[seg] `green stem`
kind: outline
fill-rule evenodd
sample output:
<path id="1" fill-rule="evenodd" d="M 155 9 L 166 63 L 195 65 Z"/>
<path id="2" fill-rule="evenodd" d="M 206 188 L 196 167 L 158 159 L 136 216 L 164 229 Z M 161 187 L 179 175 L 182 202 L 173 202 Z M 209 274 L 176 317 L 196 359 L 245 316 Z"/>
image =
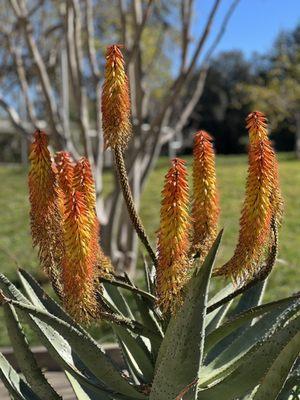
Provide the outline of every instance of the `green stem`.
<path id="1" fill-rule="evenodd" d="M 115 163 L 118 174 L 119 181 L 122 189 L 123 195 L 127 208 L 129 216 L 138 236 L 148 252 L 151 258 L 156 266 L 157 261 L 156 256 L 152 248 L 144 227 L 136 209 L 131 190 L 129 182 L 122 150 L 120 146 L 116 146 L 115 150 L 114 148 Z"/>

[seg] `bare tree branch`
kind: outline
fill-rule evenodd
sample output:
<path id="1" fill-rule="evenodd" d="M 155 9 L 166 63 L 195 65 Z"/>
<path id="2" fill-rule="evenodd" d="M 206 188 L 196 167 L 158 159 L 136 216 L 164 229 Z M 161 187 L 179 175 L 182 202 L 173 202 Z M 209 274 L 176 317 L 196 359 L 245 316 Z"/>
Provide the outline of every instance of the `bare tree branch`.
<path id="1" fill-rule="evenodd" d="M 49 76 L 44 62 L 42 58 L 33 35 L 33 29 L 28 18 L 28 14 L 24 0 L 20 0 L 19 8 L 12 7 L 16 16 L 19 20 L 23 27 L 26 40 L 33 59 L 35 61 L 39 78 L 41 85 L 45 98 L 48 111 L 49 121 L 54 134 L 57 141 L 60 142 L 63 138 L 63 134 L 61 124 L 59 119 L 58 110 L 53 95 Z M 10 0 L 12 5 L 13 1 L 14 0 Z"/>
<path id="2" fill-rule="evenodd" d="M 119 0 L 119 8 L 121 25 L 121 29 L 122 43 L 123 43 L 125 47 L 127 47 L 128 41 L 127 34 L 128 36 L 127 27 L 127 11 L 126 0 Z"/>
<path id="3" fill-rule="evenodd" d="M 94 13 L 92 0 L 85 0 L 85 21 L 87 41 L 87 52 L 93 79 L 95 85 L 96 91 L 95 113 L 96 117 L 97 145 L 97 150 L 94 162 L 94 172 L 96 187 L 96 191 L 98 199 L 97 205 L 97 209 L 102 222 L 107 222 L 107 214 L 104 206 L 103 197 L 101 196 L 103 187 L 102 173 L 103 167 L 103 144 L 102 125 L 101 102 L 101 89 L 100 72 L 96 56 L 95 43 L 93 19 L 93 13 Z"/>
<path id="4" fill-rule="evenodd" d="M 181 65 L 180 69 L 181 73 L 185 70 L 186 66 L 188 50 L 190 39 L 190 31 L 192 12 L 193 4 L 193 0 L 181 0 L 181 14 L 182 32 L 181 39 L 182 43 L 181 48 Z"/>
<path id="5" fill-rule="evenodd" d="M 204 58 L 204 59 L 203 63 L 206 64 L 210 59 L 213 53 L 220 42 L 225 33 L 231 18 L 240 1 L 241 0 L 233 0 L 222 22 L 218 33 L 215 39 L 208 50 Z"/>
<path id="6" fill-rule="evenodd" d="M 222 38 L 226 30 L 228 24 L 232 15 L 236 8 L 240 0 L 234 0 L 231 4 L 223 20 L 220 28 L 218 33 L 216 37 L 206 54 L 203 62 L 203 66 L 200 71 L 199 76 L 197 80 L 193 94 L 181 113 L 178 121 L 175 127 L 175 132 L 179 132 L 182 130 L 191 114 L 197 104 L 198 103 L 203 92 L 205 82 L 208 70 L 208 64 L 211 57 L 214 51 L 218 45 Z"/>
<path id="7" fill-rule="evenodd" d="M 38 122 L 36 117 L 36 113 L 34 107 L 34 103 L 31 101 L 29 93 L 29 87 L 24 66 L 23 60 L 19 48 L 12 46 L 11 39 L 8 35 L 7 39 L 10 53 L 12 54 L 15 64 L 16 70 L 18 77 L 21 89 L 24 96 L 27 112 L 30 120 L 34 128 L 38 128 Z"/>
<path id="8" fill-rule="evenodd" d="M 76 64 L 76 60 L 74 40 L 74 9 L 69 0 L 66 6 L 65 22 L 66 30 L 66 43 L 68 59 L 69 69 L 74 98 L 75 96 L 76 100 L 76 104 L 78 104 L 79 93 L 78 80 L 79 82 L 78 75 L 78 69 Z"/>
<path id="9" fill-rule="evenodd" d="M 86 25 L 87 41 L 87 45 L 88 55 L 92 72 L 94 79 L 95 82 L 98 82 L 100 78 L 100 73 L 96 57 L 95 42 L 94 36 L 93 15 L 93 7 L 92 0 L 85 0 L 86 10 Z"/>
<path id="10" fill-rule="evenodd" d="M 0 105 L 5 111 L 8 115 L 10 120 L 17 130 L 22 134 L 27 137 L 28 137 L 28 132 L 25 126 L 22 122 L 17 111 L 5 101 L 2 95 L 0 93 Z"/>
<path id="11" fill-rule="evenodd" d="M 94 162 L 92 149 L 90 140 L 89 135 L 89 121 L 87 99 L 86 88 L 83 81 L 83 73 L 82 68 L 83 54 L 81 36 L 82 29 L 81 24 L 81 12 L 79 2 L 78 0 L 72 0 L 72 4 L 74 12 L 74 32 L 75 56 L 77 72 L 79 95 L 79 111 L 80 115 L 79 120 L 79 124 L 81 129 L 82 139 L 84 144 L 85 154 L 92 162 Z"/>
<path id="12" fill-rule="evenodd" d="M 21 13 L 21 10 L 17 0 L 9 0 L 10 2 L 10 4 L 15 14 L 18 15 Z"/>
<path id="13" fill-rule="evenodd" d="M 208 70 L 208 66 L 206 64 L 206 66 L 202 68 L 199 74 L 195 88 L 192 96 L 184 108 L 183 111 L 181 111 L 179 119 L 176 124 L 175 128 L 175 132 L 179 132 L 182 130 L 191 114 L 198 102 L 203 92 L 203 90 Z"/>
<path id="14" fill-rule="evenodd" d="M 208 36 L 216 14 L 222 0 L 215 0 L 215 1 L 208 18 L 203 32 L 199 39 L 190 62 L 188 66 L 183 73 L 179 73 L 179 74 L 172 85 L 164 102 L 161 106 L 161 112 L 157 116 L 152 123 L 152 130 L 158 129 L 156 128 L 162 125 L 161 124 L 169 107 L 173 104 L 177 96 L 180 92 L 183 86 L 188 80 L 191 76 L 193 72 L 204 45 Z"/>
<path id="15" fill-rule="evenodd" d="M 35 6 L 30 10 L 29 9 L 28 16 L 29 18 L 33 16 L 41 7 L 45 2 L 45 0 L 39 0 Z"/>
<path id="16" fill-rule="evenodd" d="M 148 0 L 147 4 L 144 11 L 143 15 L 140 21 L 138 21 L 135 17 L 135 22 L 137 27 L 135 33 L 135 34 L 132 45 L 127 58 L 127 63 L 129 64 L 134 61 L 135 58 L 137 53 L 138 48 L 140 44 L 142 34 L 145 27 L 151 11 L 152 3 L 153 5 L 153 0 Z M 135 9 L 137 9 L 137 6 L 135 6 Z M 136 0 L 134 3 L 136 4 Z"/>
<path id="17" fill-rule="evenodd" d="M 217 12 L 222 0 L 215 0 L 215 2 L 212 8 L 208 18 L 203 32 L 199 40 L 189 65 L 185 73 L 186 76 L 189 77 L 191 73 L 194 69 L 198 60 L 200 55 L 211 29 L 214 20 Z"/>

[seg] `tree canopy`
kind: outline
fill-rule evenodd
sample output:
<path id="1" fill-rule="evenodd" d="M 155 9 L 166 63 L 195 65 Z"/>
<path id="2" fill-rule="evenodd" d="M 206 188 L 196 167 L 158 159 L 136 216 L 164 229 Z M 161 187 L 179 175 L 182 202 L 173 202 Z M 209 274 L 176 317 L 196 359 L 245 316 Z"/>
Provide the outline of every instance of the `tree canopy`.
<path id="1" fill-rule="evenodd" d="M 187 134 L 201 127 L 211 132 L 215 137 L 217 150 L 222 153 L 237 153 L 245 150 L 246 146 L 245 129 L 242 120 L 252 109 L 259 109 L 268 115 L 272 130 L 272 137 L 278 150 L 289 151 L 295 149 L 298 157 L 300 156 L 300 25 L 290 32 L 282 32 L 275 41 L 270 52 L 263 55 L 253 55 L 250 59 L 246 59 L 243 53 L 239 51 L 224 52 L 214 58 L 209 69 L 202 97 L 194 111 L 185 129 Z"/>

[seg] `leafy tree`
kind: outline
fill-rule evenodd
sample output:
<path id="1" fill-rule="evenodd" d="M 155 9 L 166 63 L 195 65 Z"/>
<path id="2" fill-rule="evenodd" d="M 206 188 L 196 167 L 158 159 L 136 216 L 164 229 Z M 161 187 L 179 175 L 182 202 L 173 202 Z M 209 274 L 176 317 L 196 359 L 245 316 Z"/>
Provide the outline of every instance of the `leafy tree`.
<path id="1" fill-rule="evenodd" d="M 213 59 L 210 66 L 204 88 L 203 94 L 201 100 L 197 105 L 186 127 L 186 132 L 194 132 L 195 130 L 204 129 L 210 132 L 215 138 L 216 147 L 218 152 L 226 154 L 231 153 L 238 153 L 244 150 L 244 145 L 242 137 L 246 133 L 243 121 L 244 117 L 249 111 L 249 104 L 244 103 L 244 94 L 237 90 L 238 86 L 243 82 L 251 83 L 252 79 L 251 66 L 250 62 L 246 61 L 241 51 L 232 51 L 222 53 Z"/>
<path id="2" fill-rule="evenodd" d="M 264 58 L 261 63 L 261 66 L 257 72 L 257 78 L 254 84 L 242 84 L 241 89 L 245 96 L 247 101 L 254 107 L 262 110 L 268 114 L 274 128 L 282 137 L 277 137 L 278 141 L 286 142 L 288 138 L 281 133 L 287 130 L 287 125 L 294 135 L 294 145 L 297 158 L 300 158 L 300 25 L 294 31 L 281 34 L 276 41 L 271 54 Z"/>

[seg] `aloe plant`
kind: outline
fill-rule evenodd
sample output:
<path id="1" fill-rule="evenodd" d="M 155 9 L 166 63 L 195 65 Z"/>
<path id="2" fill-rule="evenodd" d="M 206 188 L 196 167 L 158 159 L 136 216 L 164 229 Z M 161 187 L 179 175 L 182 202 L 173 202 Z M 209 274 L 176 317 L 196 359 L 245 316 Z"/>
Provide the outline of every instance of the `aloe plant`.
<path id="1" fill-rule="evenodd" d="M 21 269 L 18 273 L 22 289 L 18 289 L 4 276 L 0 274 L 0 302 L 3 309 L 8 333 L 20 370 L 19 374 L 0 353 L 0 377 L 14 400 L 55 400 L 63 398 L 50 384 L 36 362 L 27 340 L 24 325 L 29 326 L 67 377 L 78 400 L 291 400 L 299 397 L 300 359 L 300 293 L 266 304 L 262 300 L 267 279 L 276 262 L 282 206 L 276 157 L 267 135 L 266 119 L 261 112 L 251 113 L 246 120 L 250 138 L 248 179 L 240 224 L 239 238 L 233 257 L 223 266 L 214 266 L 222 235 L 217 233 L 219 205 L 212 139 L 205 131 L 196 133 L 194 150 L 192 207 L 189 202 L 188 172 L 182 159 L 174 159 L 166 176 L 163 189 L 156 252 L 152 247 L 133 200 L 123 156 L 123 149 L 131 136 L 129 90 L 122 54 L 117 45 L 108 48 L 103 104 L 105 146 L 113 150 L 118 174 L 131 221 L 148 254 L 144 261 L 145 285 L 141 289 L 126 274 L 117 276 L 112 262 L 104 253 L 99 242 L 99 224 L 96 212 L 95 188 L 90 165 L 84 157 L 75 163 L 67 152 L 59 153 L 53 158 L 48 150 L 46 134 L 39 131 L 35 133 L 30 156 L 29 182 L 33 244 L 38 248 L 40 260 L 57 296 L 57 301 L 50 297 L 29 273 Z M 91 322 L 107 321 L 114 333 L 124 364 L 121 369 L 115 365 L 103 348 L 88 332 L 86 326 Z M 221 275 L 233 280 L 218 293 L 212 294 L 211 281 Z"/>
<path id="2" fill-rule="evenodd" d="M 258 284 L 244 292 L 235 307 L 231 308 L 226 299 L 233 290 L 232 286 L 222 290 L 223 294 L 209 295 L 210 277 L 221 236 L 219 235 L 203 264 L 197 266 L 186 288 L 184 303 L 175 315 L 171 316 L 167 324 L 156 308 L 154 292 L 139 289 L 125 278 L 116 276 L 111 282 L 105 280 L 101 300 L 107 305 L 107 312 L 104 316 L 114 331 L 125 363 L 126 374 L 116 368 L 100 345 L 50 297 L 46 294 L 33 277 L 23 270 L 18 271 L 24 294 L 1 274 L 0 281 L 3 307 L 10 339 L 23 375 L 19 375 L 2 356 L 0 360 L 1 379 L 14 399 L 59 399 L 60 395 L 54 391 L 35 363 L 22 327 L 25 323 L 38 335 L 39 339 L 66 374 L 78 399 L 157 399 L 161 400 L 190 399 L 290 399 L 297 386 L 297 359 L 300 347 L 300 294 L 267 304 L 259 304 L 262 285 Z M 135 305 L 130 306 L 126 299 L 126 292 L 133 298 Z M 210 311 L 221 296 L 223 303 L 217 309 Z M 148 273 L 148 282 L 152 279 Z"/>

